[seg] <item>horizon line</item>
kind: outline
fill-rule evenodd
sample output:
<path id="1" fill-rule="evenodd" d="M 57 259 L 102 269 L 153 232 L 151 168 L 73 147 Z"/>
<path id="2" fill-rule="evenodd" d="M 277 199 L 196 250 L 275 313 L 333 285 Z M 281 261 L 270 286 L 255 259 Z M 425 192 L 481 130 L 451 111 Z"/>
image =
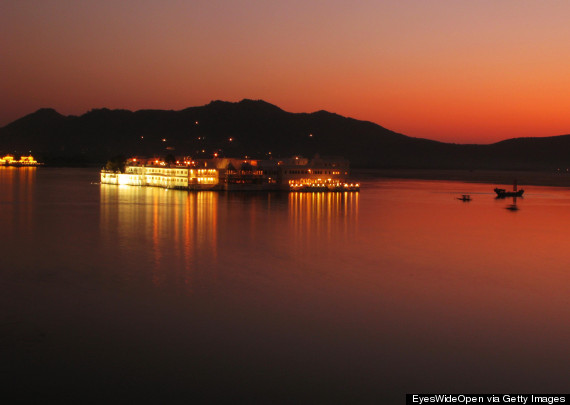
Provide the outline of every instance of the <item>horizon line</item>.
<path id="1" fill-rule="evenodd" d="M 285 110 L 279 106 L 263 99 L 258 99 L 244 98 L 238 101 L 230 101 L 218 99 L 210 100 L 207 104 L 190 106 L 179 109 L 142 108 L 140 109 L 117 108 L 101 107 L 94 107 L 89 109 L 83 113 L 78 115 L 74 114 L 62 114 L 56 108 L 50 107 L 42 107 L 30 113 L 24 115 L 0 127 L 0 131 L 12 124 L 29 116 L 37 113 L 43 110 L 51 110 L 64 117 L 80 117 L 94 111 L 100 110 L 119 111 L 127 111 L 133 113 L 148 111 L 181 112 L 193 108 L 205 107 L 213 103 L 218 102 L 232 104 L 238 104 L 245 101 L 262 102 L 289 114 L 314 114 L 322 112 L 339 116 L 346 119 L 350 119 L 362 122 L 367 122 L 392 132 L 409 138 L 425 140 L 444 144 L 459 145 L 481 145 L 479 146 L 492 145 L 510 140 L 523 139 L 542 139 L 569 136 L 570 132 L 565 134 L 537 136 L 529 136 L 511 137 L 488 143 L 478 143 L 468 142 L 464 143 L 458 142 L 444 141 L 428 138 L 410 135 L 390 129 L 376 122 L 364 119 L 360 119 L 321 109 L 309 112 L 293 112 Z"/>

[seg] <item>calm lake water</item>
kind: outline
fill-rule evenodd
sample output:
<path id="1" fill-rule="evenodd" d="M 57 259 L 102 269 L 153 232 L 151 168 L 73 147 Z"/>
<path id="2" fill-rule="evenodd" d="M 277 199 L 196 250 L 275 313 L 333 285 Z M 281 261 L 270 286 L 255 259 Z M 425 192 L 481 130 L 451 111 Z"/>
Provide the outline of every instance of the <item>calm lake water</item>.
<path id="1" fill-rule="evenodd" d="M 492 190 L 496 185 L 444 181 L 377 179 L 364 181 L 361 193 L 311 194 L 185 192 L 98 184 L 98 171 L 93 169 L 0 168 L 1 287 L 0 326 L 2 380 L 23 398 L 52 396 L 84 402 L 104 403 L 126 398 L 162 403 L 223 400 L 256 403 L 404 403 L 404 393 L 433 392 L 486 392 L 523 393 L 567 392 L 570 369 L 570 189 L 528 186 L 524 198 L 517 201 L 518 211 L 506 210 L 512 199 L 495 200 Z M 459 195 L 469 193 L 472 202 L 457 201 Z"/>

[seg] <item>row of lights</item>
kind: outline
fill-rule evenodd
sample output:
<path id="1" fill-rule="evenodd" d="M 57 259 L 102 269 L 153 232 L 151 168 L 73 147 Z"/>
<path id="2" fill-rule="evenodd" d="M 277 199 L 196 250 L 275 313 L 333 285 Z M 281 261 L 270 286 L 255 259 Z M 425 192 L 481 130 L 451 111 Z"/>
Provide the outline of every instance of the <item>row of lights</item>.
<path id="1" fill-rule="evenodd" d="M 314 183 L 310 184 L 304 183 L 290 183 L 290 187 L 292 188 L 313 187 L 322 187 L 320 188 L 329 187 L 340 187 L 342 183 Z M 347 189 L 355 189 L 360 187 L 358 183 L 343 183 L 343 187 Z"/>
<path id="2" fill-rule="evenodd" d="M 196 139 L 200 140 L 203 140 L 207 137 L 203 136 L 201 136 Z M 229 142 L 233 142 L 234 138 L 233 137 L 229 137 L 228 140 Z M 313 135 L 311 132 L 309 135 L 312 139 Z M 162 141 L 165 142 L 166 142 L 166 138 L 163 138 Z M 144 139 L 144 136 L 140 136 L 141 139 Z M 198 121 L 196 121 L 195 124 L 198 125 Z"/>

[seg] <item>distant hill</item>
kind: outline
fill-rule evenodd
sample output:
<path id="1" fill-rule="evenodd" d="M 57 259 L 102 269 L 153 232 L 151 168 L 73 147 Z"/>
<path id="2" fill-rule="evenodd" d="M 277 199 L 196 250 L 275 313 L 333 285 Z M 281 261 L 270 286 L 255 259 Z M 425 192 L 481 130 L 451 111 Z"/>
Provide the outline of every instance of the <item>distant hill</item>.
<path id="1" fill-rule="evenodd" d="M 80 116 L 64 116 L 51 109 L 42 109 L 0 128 L 0 152 L 26 153 L 30 150 L 47 164 L 89 164 L 102 163 L 116 155 L 163 156 L 170 154 L 177 156 L 210 157 L 216 152 L 223 156 L 246 156 L 262 158 L 298 155 L 311 156 L 315 154 L 343 156 L 350 160 L 353 167 L 370 168 L 393 168 L 547 170 L 570 167 L 570 135 L 541 138 L 515 138 L 489 145 L 466 145 L 445 143 L 402 135 L 370 122 L 356 120 L 324 111 L 309 113 L 290 113 L 264 101 L 245 100 L 236 103 L 215 101 L 203 106 L 188 108 L 180 111 L 152 110 L 129 111 L 125 110 L 94 109 Z"/>

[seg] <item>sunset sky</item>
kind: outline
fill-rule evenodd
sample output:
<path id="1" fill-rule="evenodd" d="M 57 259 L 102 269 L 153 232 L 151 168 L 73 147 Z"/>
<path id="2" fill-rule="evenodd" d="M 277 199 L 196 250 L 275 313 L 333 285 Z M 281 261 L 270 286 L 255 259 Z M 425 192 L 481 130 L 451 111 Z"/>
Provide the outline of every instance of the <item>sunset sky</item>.
<path id="1" fill-rule="evenodd" d="M 362 0 L 344 1 L 284 0 L 158 0 L 0 0 L 0 127 L 41 107 L 51 107 L 63 114 L 81 114 L 93 108 L 158 109 L 181 109 L 217 100 L 238 101 L 244 98 L 262 99 L 291 112 L 310 112 L 322 109 L 358 119 L 369 120 L 406 135 L 459 143 L 488 143 L 519 136 L 545 136 L 570 134 L 570 2 L 565 0 L 542 1 L 512 0 Z"/>

